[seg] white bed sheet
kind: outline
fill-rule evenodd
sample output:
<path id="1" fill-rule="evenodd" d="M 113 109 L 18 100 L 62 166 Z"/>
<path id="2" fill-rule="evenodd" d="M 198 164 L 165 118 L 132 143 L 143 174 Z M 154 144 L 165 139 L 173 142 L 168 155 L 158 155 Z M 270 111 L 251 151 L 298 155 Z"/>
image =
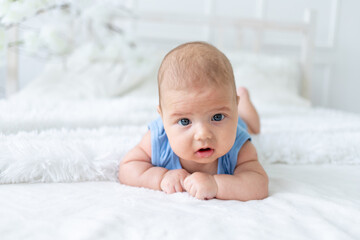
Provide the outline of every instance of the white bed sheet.
<path id="1" fill-rule="evenodd" d="M 360 185 L 360 166 L 307 165 L 303 166 L 273 164 L 264 166 L 270 177 L 270 195 L 266 200 L 245 202 L 216 200 L 203 201 L 192 198 L 186 192 L 167 195 L 163 192 L 125 186 L 115 182 L 44 183 L 30 184 L 0 185 L 0 233 L 1 239 L 119 239 L 360 239 Z"/>

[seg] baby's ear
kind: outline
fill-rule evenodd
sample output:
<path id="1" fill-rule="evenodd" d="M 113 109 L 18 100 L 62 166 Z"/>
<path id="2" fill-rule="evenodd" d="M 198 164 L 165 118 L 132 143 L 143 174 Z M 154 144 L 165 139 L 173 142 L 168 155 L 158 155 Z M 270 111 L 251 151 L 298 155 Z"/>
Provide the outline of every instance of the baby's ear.
<path id="1" fill-rule="evenodd" d="M 236 101 L 238 106 L 239 105 L 240 97 L 241 96 L 236 96 Z"/>
<path id="2" fill-rule="evenodd" d="M 159 104 L 157 107 L 157 112 L 161 115 L 162 115 L 161 108 Z"/>

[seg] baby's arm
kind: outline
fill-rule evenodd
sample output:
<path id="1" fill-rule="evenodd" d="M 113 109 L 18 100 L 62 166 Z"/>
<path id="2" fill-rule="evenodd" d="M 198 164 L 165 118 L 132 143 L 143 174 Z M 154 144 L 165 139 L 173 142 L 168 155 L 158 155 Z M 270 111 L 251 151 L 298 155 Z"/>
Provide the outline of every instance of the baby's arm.
<path id="1" fill-rule="evenodd" d="M 256 149 L 250 141 L 247 141 L 243 146 L 239 152 L 238 157 L 237 165 L 234 171 L 234 175 L 226 175 L 224 174 L 214 175 L 214 177 L 218 187 L 216 198 L 221 199 L 234 199 L 243 201 L 265 199 L 268 195 L 268 177 L 265 171 L 258 161 L 257 156 Z"/>
<path id="2" fill-rule="evenodd" d="M 118 177 L 120 182 L 127 185 L 140 187 L 144 187 L 156 190 L 162 190 L 167 193 L 170 193 L 183 191 L 182 184 L 183 186 L 183 180 L 190 174 L 183 169 L 171 170 L 170 171 L 164 168 L 160 167 L 156 167 L 152 165 L 151 160 L 151 133 L 149 130 L 144 136 L 138 145 L 133 148 L 124 158 L 121 162 L 119 168 L 119 173 Z"/>

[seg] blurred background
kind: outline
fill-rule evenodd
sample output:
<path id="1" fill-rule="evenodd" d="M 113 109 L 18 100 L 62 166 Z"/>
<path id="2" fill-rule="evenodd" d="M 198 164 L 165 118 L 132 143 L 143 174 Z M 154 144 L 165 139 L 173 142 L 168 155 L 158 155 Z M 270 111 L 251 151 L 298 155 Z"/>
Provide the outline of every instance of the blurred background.
<path id="1" fill-rule="evenodd" d="M 327 107 L 353 112 L 360 113 L 360 75 L 358 59 L 360 52 L 360 16 L 357 12 L 360 8 L 360 1 L 354 0 L 295 0 L 291 1 L 281 0 L 258 0 L 254 1 L 246 0 L 203 0 L 189 1 L 162 0 L 92 1 L 28 0 L 19 1 L 7 0 L 0 0 L 0 98 L 5 98 L 5 87 L 9 55 L 16 47 L 18 51 L 18 72 L 19 89 L 23 88 L 39 75 L 50 60 L 62 62 L 66 65 L 68 56 L 80 55 L 86 57 L 88 61 L 106 61 L 113 60 L 122 61 L 136 56 L 136 46 L 141 46 L 146 40 L 139 41 L 131 30 L 133 22 L 124 20 L 124 18 L 136 18 L 146 13 L 159 11 L 171 14 L 190 14 L 194 15 L 211 13 L 220 16 L 228 16 L 276 20 L 288 22 L 303 22 L 305 9 L 312 9 L 316 16 L 316 23 L 312 59 L 313 65 L 311 75 L 311 100 L 314 106 Z M 175 43 L 193 40 L 205 40 L 204 36 L 209 34 L 209 28 L 204 30 L 196 26 L 179 26 L 175 32 L 170 25 L 163 23 L 161 27 L 154 28 L 152 24 L 143 22 L 136 27 L 142 30 L 142 39 L 156 35 L 160 38 L 173 37 Z M 264 49 L 269 52 L 295 52 L 299 44 L 299 38 L 290 34 L 272 32 L 264 36 Z M 213 38 L 223 38 L 223 44 L 222 48 L 227 49 L 239 45 L 236 34 L 230 30 L 213 32 Z M 251 41 L 251 35 L 248 42 L 242 43 L 245 48 Z M 281 48 L 274 42 L 282 42 Z M 172 46 L 164 46 L 164 51 Z M 17 33 L 12 31 L 16 27 Z"/>

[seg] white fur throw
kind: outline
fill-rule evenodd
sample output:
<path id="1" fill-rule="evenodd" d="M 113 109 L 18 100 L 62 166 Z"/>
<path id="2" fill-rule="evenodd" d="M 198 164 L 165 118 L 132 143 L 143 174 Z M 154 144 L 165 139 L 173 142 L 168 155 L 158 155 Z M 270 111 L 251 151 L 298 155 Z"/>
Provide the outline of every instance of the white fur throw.
<path id="1" fill-rule="evenodd" d="M 40 103 L 19 101 L 0 101 L 0 131 L 0 183 L 97 181 L 103 180 L 116 181 L 118 164 L 129 149 L 136 144 L 147 130 L 147 123 L 158 116 L 156 112 L 157 98 L 128 97 L 119 99 L 107 100 L 44 102 Z M 256 146 L 260 162 L 267 163 L 308 164 L 306 163 L 360 164 L 360 119 L 359 115 L 324 109 L 315 109 L 303 107 L 265 106 L 259 109 L 262 121 L 262 133 L 252 137 L 252 142 Z"/>

